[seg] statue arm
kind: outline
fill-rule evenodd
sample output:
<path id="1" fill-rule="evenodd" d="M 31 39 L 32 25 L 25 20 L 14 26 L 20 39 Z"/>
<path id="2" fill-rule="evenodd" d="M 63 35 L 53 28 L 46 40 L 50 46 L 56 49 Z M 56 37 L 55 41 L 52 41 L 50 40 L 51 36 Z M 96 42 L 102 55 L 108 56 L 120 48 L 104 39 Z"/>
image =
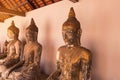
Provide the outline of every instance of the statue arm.
<path id="1" fill-rule="evenodd" d="M 22 66 L 24 63 L 25 62 L 25 59 L 24 59 L 24 53 L 22 53 L 21 48 L 22 48 L 22 46 L 21 43 L 18 43 L 19 47 L 16 48 L 17 51 L 16 51 L 16 53 L 19 53 L 15 56 L 15 58 L 18 58 L 19 57 L 20 58 L 21 57 L 20 61 L 16 64 L 14 65 L 8 69 L 8 76 L 12 71 L 14 71 L 14 69 L 16 69 Z M 17 46 L 17 45 L 16 45 Z M 25 52 L 25 51 L 24 51 Z M 19 55 L 19 56 L 18 55 Z"/>
<path id="2" fill-rule="evenodd" d="M 91 53 L 88 55 L 89 54 L 82 56 L 82 57 L 80 61 L 80 70 L 82 73 L 82 77 L 83 75 L 84 80 L 91 80 L 91 74 L 92 60 L 92 56 L 90 55 Z"/>
<path id="3" fill-rule="evenodd" d="M 20 52 L 19 56 L 21 57 L 20 61 L 16 64 L 10 68 L 9 69 L 10 73 L 11 72 L 15 69 L 20 67 L 21 66 L 25 63 L 25 58 L 24 54 L 26 49 L 26 44 L 23 51 L 23 53 Z M 18 51 L 18 53 L 20 49 L 19 47 Z"/>
<path id="4" fill-rule="evenodd" d="M 13 57 L 16 59 L 20 58 L 21 52 L 22 47 L 21 42 L 20 43 L 19 41 L 15 43 L 16 55 Z"/>
<path id="5" fill-rule="evenodd" d="M 42 46 L 40 45 L 35 47 L 34 48 L 34 55 L 33 59 L 34 61 L 30 64 L 29 65 L 27 68 L 30 69 L 34 69 L 38 66 L 40 65 L 41 54 L 42 50 Z"/>
<path id="6" fill-rule="evenodd" d="M 21 44 L 18 40 L 15 44 L 15 53 L 10 56 L 9 56 L 6 58 L 5 59 L 3 63 L 7 68 L 9 68 L 16 64 L 17 64 L 20 59 L 21 48 Z M 9 52 L 9 54 L 10 54 L 10 53 Z"/>
<path id="7" fill-rule="evenodd" d="M 8 43 L 10 43 L 6 41 L 3 46 L 3 51 L 0 55 L 0 59 L 3 59 L 7 57 L 8 49 L 7 51 Z"/>
<path id="8" fill-rule="evenodd" d="M 34 64 L 33 62 L 34 66 L 36 65 L 40 65 L 41 56 L 42 50 L 42 46 L 40 45 L 37 47 L 35 47 L 34 54 Z"/>
<path id="9" fill-rule="evenodd" d="M 5 53 L 1 53 L 0 55 L 0 59 L 3 59 L 7 57 L 7 54 Z"/>
<path id="10" fill-rule="evenodd" d="M 48 80 L 58 80 L 58 76 L 59 77 L 61 73 L 61 68 L 60 70 L 59 65 L 60 67 L 59 62 L 57 62 L 57 70 L 51 74 L 50 75 L 47 79 Z"/>
<path id="11" fill-rule="evenodd" d="M 50 75 L 47 79 L 48 80 L 58 80 L 58 78 L 61 74 L 60 63 L 59 52 L 57 52 L 57 70 L 51 74 Z"/>
<path id="12" fill-rule="evenodd" d="M 8 77 L 10 73 L 16 69 L 22 66 L 25 62 L 24 53 L 20 53 L 23 54 L 19 56 L 21 56 L 21 60 L 19 62 L 8 69 L 7 68 L 8 74 L 7 75 Z"/>
<path id="13" fill-rule="evenodd" d="M 22 60 L 20 61 L 16 64 L 13 66 L 9 68 L 9 73 L 13 71 L 14 69 L 18 68 L 23 65 L 25 61 Z"/>

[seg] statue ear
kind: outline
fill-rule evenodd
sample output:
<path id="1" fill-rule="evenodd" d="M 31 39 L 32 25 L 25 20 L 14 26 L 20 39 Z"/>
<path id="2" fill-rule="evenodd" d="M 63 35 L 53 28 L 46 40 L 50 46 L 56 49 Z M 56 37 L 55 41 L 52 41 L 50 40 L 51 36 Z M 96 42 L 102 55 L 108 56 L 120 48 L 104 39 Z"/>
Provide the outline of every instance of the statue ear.
<path id="1" fill-rule="evenodd" d="M 34 37 L 35 41 L 37 41 L 38 33 L 39 32 L 34 32 Z"/>
<path id="2" fill-rule="evenodd" d="M 81 44 L 80 41 L 81 36 L 82 32 L 82 30 L 80 29 L 78 30 L 77 31 L 77 44 L 80 45 Z"/>
<path id="3" fill-rule="evenodd" d="M 80 37 L 82 33 L 82 30 L 80 29 L 78 30 L 77 31 L 77 36 Z"/>
<path id="4" fill-rule="evenodd" d="M 64 40 L 66 39 L 66 36 L 65 31 L 62 31 L 62 35 Z"/>

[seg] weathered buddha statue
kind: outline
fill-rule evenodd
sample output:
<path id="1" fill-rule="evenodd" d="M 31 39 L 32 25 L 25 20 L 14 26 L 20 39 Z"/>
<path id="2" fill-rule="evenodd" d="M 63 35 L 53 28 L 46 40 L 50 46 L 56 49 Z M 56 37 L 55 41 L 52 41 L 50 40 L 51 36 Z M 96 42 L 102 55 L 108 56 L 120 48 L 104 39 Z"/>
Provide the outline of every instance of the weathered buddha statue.
<path id="1" fill-rule="evenodd" d="M 9 42 L 7 40 L 4 42 L 3 49 L 3 50 L 0 54 L 0 59 L 5 59 L 3 58 L 7 57 L 7 46 Z"/>
<path id="2" fill-rule="evenodd" d="M 69 13 L 69 17 L 68 17 L 67 21 L 65 21 L 62 27 L 62 33 L 64 41 L 65 41 L 65 45 L 60 47 L 58 50 L 57 59 L 57 70 L 50 75 L 47 80 L 91 80 L 91 67 L 92 57 L 91 52 L 87 49 L 81 46 L 80 41 L 80 37 L 82 32 L 81 27 L 79 22 L 75 17 L 75 13 L 73 9 L 74 8 L 71 8 Z"/>
<path id="3" fill-rule="evenodd" d="M 8 28 L 7 33 L 8 36 L 10 40 L 8 44 L 8 42 L 5 42 L 4 50 L 2 54 L 1 52 L 2 55 L 0 55 L 1 56 L 3 56 L 1 57 L 0 62 L 0 71 L 1 77 L 3 77 L 4 79 L 4 77 L 9 70 L 9 68 L 10 68 L 16 64 L 20 61 L 21 47 L 21 42 L 18 38 L 19 34 L 19 29 L 15 26 L 14 21 L 12 21 L 11 26 Z M 2 57 L 4 56 L 4 58 Z"/>
<path id="4" fill-rule="evenodd" d="M 7 54 L 7 46 L 9 42 L 7 40 L 4 42 L 3 49 L 3 53 L 6 54 Z"/>
<path id="5" fill-rule="evenodd" d="M 10 70 L 12 70 L 13 80 L 41 80 L 40 77 L 40 61 L 41 57 L 42 47 L 40 43 L 38 43 L 37 38 L 38 33 L 38 29 L 34 22 L 33 18 L 31 21 L 31 23 L 26 29 L 26 34 L 25 32 L 26 38 L 26 43 L 24 49 L 24 53 L 23 53 L 21 61 Z"/>

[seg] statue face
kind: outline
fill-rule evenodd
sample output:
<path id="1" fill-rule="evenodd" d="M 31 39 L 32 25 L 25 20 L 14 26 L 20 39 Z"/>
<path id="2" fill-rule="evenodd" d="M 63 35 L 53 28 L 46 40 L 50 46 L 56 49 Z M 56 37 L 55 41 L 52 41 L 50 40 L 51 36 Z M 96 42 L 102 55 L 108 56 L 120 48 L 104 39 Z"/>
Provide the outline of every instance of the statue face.
<path id="1" fill-rule="evenodd" d="M 15 37 L 15 33 L 11 30 L 8 29 L 7 34 L 10 39 L 14 39 Z"/>
<path id="2" fill-rule="evenodd" d="M 26 31 L 26 37 L 28 41 L 34 41 L 34 32 L 28 29 Z"/>
<path id="3" fill-rule="evenodd" d="M 76 42 L 77 30 L 75 29 L 74 28 L 72 25 L 67 25 L 69 26 L 63 26 L 63 37 L 66 44 L 71 45 L 75 43 Z"/>

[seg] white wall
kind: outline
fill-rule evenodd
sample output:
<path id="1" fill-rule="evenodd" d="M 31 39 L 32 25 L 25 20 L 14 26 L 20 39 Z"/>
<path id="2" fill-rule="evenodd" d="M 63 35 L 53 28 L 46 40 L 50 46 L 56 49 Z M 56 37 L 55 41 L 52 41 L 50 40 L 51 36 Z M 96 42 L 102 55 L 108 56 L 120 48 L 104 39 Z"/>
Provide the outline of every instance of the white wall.
<path id="1" fill-rule="evenodd" d="M 93 52 L 93 80 L 120 80 L 120 61 L 119 63 L 120 57 L 120 40 L 119 36 L 120 32 L 120 9 L 119 11 L 120 4 L 119 6 L 120 2 L 119 0 L 81 0 L 77 3 L 73 3 L 67 0 L 63 0 L 63 1 L 44 7 L 37 9 L 27 13 L 25 17 L 21 17 L 17 16 L 6 20 L 4 23 L 0 23 L 0 40 L 1 46 L 6 37 L 6 31 L 11 22 L 11 20 L 15 20 L 15 22 L 16 26 L 20 28 L 20 39 L 23 40 L 24 38 L 24 30 L 30 23 L 30 18 L 34 18 L 35 21 L 37 26 L 39 27 L 39 31 L 38 40 L 42 45 L 43 47 L 43 51 L 41 63 L 41 67 L 43 71 L 49 74 L 56 69 L 55 64 L 55 58 L 58 47 L 64 44 L 61 33 L 61 30 L 63 22 L 66 21 L 69 11 L 70 7 L 74 7 L 74 9 L 76 13 L 77 18 L 81 23 L 82 28 L 83 32 L 82 35 L 82 39 L 81 41 L 83 46 L 89 49 Z"/>

